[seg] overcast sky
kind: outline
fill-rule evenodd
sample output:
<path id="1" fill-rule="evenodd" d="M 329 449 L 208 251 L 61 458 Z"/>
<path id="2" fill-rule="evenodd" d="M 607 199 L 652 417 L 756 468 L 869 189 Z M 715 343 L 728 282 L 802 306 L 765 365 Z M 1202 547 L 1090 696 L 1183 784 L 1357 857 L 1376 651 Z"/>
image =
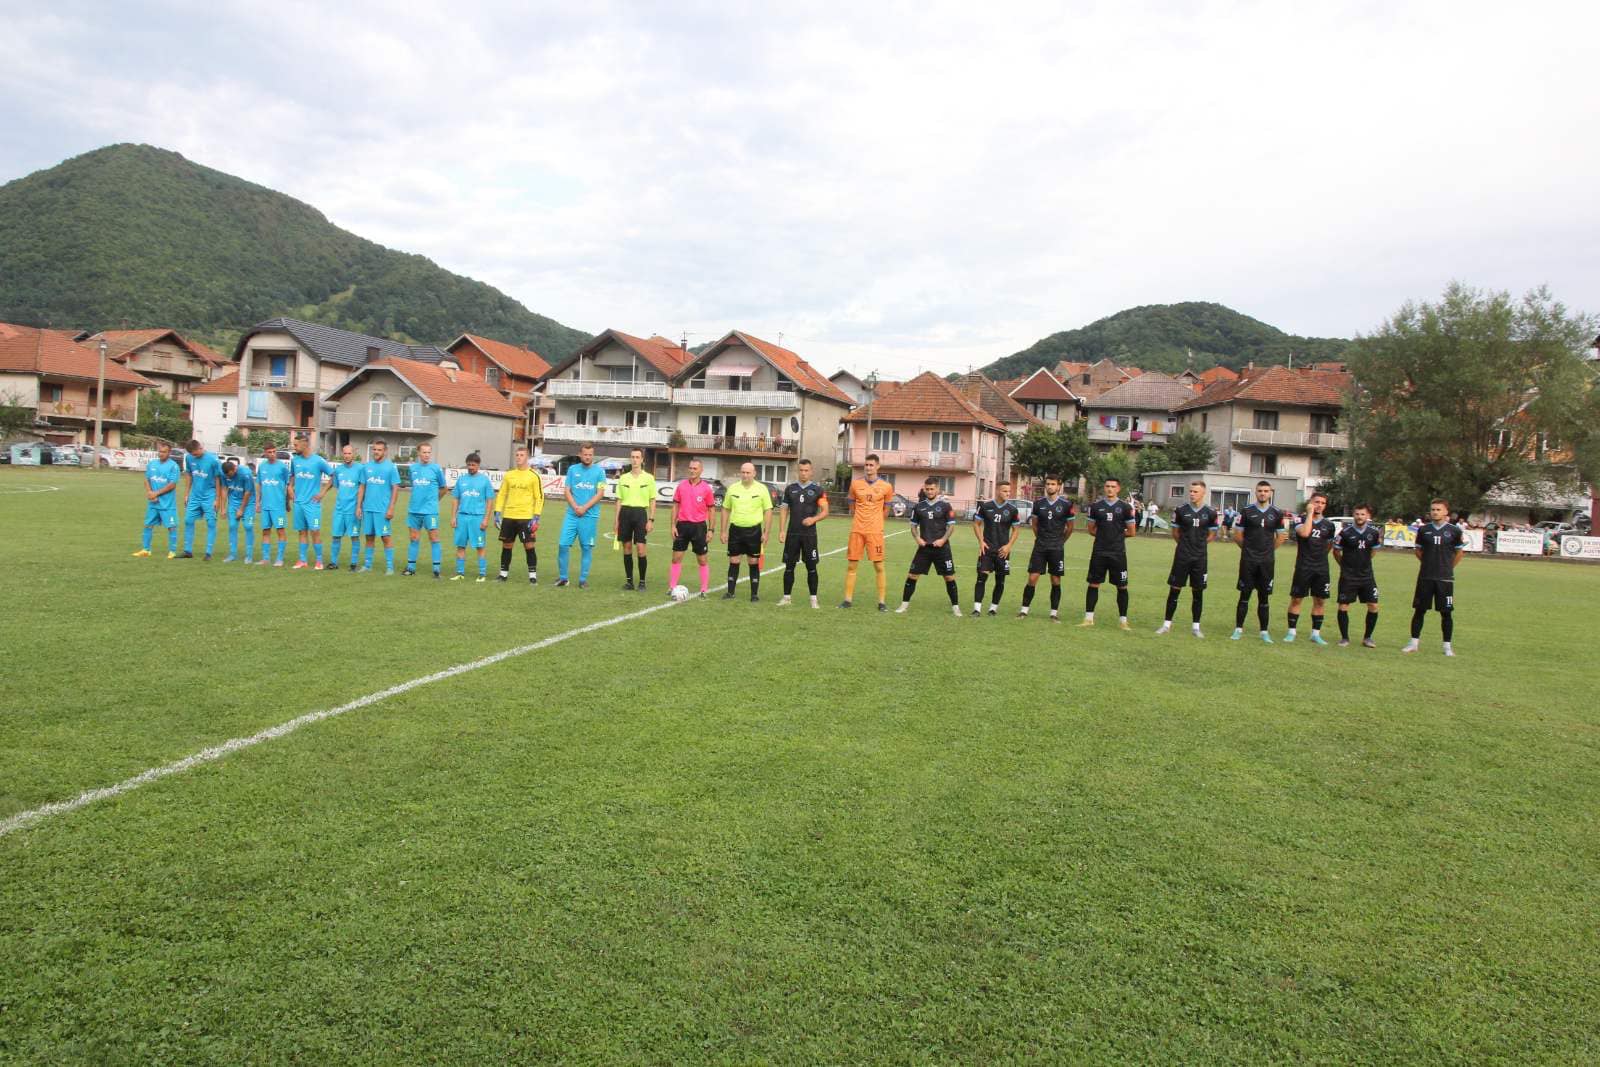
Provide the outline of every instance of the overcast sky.
<path id="1" fill-rule="evenodd" d="M 477 4 L 145 2 L 42 4 L 0 0 L 8 60 L 0 69 L 0 182 L 111 142 L 147 142 L 303 199 L 349 230 L 495 285 L 537 311 L 579 328 L 712 339 L 731 327 L 778 339 L 816 364 L 891 375 L 967 369 L 1134 304 L 1214 299 L 1297 334 L 1346 335 L 1369 329 L 1406 299 L 1435 297 L 1450 279 L 1517 291 L 1546 282 L 1571 306 L 1600 311 L 1600 3 L 1556 3 L 830 4 Z"/>

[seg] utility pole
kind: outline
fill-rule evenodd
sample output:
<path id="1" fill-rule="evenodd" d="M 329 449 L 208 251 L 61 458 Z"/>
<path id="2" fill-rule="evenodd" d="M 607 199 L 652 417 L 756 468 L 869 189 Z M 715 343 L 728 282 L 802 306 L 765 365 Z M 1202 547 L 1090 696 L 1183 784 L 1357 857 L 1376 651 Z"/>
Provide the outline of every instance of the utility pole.
<path id="1" fill-rule="evenodd" d="M 104 411 L 104 387 L 105 365 L 108 347 L 107 340 L 102 336 L 98 345 L 98 367 L 96 401 L 93 436 L 91 445 L 90 470 L 98 469 L 99 449 L 102 433 L 102 419 Z"/>
<path id="2" fill-rule="evenodd" d="M 878 380 L 877 373 L 875 369 L 869 373 L 864 383 L 868 389 L 867 406 L 867 423 L 866 440 L 863 455 L 872 450 L 872 432 L 873 406 L 875 399 L 875 391 Z"/>

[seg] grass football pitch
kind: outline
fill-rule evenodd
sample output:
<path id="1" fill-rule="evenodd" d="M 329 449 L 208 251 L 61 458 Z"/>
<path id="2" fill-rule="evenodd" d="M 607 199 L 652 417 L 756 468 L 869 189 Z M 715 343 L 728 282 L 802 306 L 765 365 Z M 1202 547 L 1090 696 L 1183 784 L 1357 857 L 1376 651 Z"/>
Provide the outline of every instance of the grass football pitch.
<path id="1" fill-rule="evenodd" d="M 1130 546 L 1134 633 L 1119 633 L 1109 586 L 1094 630 L 1080 630 L 1086 539 L 1069 542 L 1062 625 L 1049 625 L 1043 587 L 1028 621 L 1014 619 L 1024 579 L 1012 576 L 999 619 L 953 619 L 935 578 L 925 579 L 908 616 L 878 615 L 867 568 L 852 612 L 839 611 L 843 554 L 823 559 L 822 610 L 777 607 L 781 575 L 765 577 L 761 603 L 691 600 L 385 698 L 129 791 L 0 834 L 0 1062 L 1005 1062 L 1596 1062 L 1600 1057 L 1600 734 L 1594 618 L 1600 569 L 1536 561 L 1466 560 L 1458 576 L 1457 658 L 1442 658 L 1434 615 L 1421 654 L 1401 657 L 1415 560 L 1387 553 L 1376 564 L 1385 604 L 1374 650 L 1230 641 L 1236 549 L 1215 546 L 1204 642 L 1187 635 L 1187 594 L 1173 635 L 1157 639 L 1171 542 L 1139 539 Z M 621 559 L 602 541 L 590 590 L 553 589 L 560 504 L 547 509 L 538 588 L 523 581 L 520 549 L 508 586 L 133 558 L 144 508 L 138 474 L 0 470 L 0 821 L 420 677 L 666 601 L 665 513 L 654 537 L 650 594 L 621 592 Z M 914 547 L 903 532 L 888 541 L 891 605 Z M 956 535 L 962 610 L 971 605 L 973 539 Z M 823 552 L 842 547 L 846 526 L 824 524 Z"/>

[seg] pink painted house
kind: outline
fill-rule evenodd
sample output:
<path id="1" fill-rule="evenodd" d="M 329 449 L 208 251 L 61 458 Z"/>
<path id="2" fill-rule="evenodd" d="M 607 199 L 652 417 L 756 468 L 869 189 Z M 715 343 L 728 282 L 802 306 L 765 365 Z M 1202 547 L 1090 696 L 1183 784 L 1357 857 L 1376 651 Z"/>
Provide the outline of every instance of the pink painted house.
<path id="1" fill-rule="evenodd" d="M 913 501 L 926 476 L 939 477 L 943 491 L 957 508 L 969 507 L 993 494 L 1006 451 L 1005 426 L 933 372 L 925 372 L 872 403 L 853 410 L 844 420 L 846 460 L 860 476 L 867 453 L 880 455 L 880 473 L 905 497 Z"/>

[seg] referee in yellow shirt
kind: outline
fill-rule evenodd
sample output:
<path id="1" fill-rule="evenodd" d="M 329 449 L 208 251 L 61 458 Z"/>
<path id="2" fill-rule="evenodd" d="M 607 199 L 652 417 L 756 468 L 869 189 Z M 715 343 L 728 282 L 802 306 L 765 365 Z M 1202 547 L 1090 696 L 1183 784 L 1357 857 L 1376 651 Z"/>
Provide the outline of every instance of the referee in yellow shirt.
<path id="1" fill-rule="evenodd" d="M 657 484 L 652 474 L 643 468 L 644 456 L 642 449 L 630 449 L 631 469 L 619 477 L 616 489 L 618 504 L 614 536 L 622 551 L 626 576 L 624 590 L 646 590 L 647 538 L 653 526 L 657 495 Z M 638 582 L 634 584 L 634 566 L 635 554 L 637 558 Z"/>
<path id="2" fill-rule="evenodd" d="M 741 558 L 748 560 L 752 602 L 759 601 L 760 561 L 773 519 L 773 505 L 769 489 L 764 483 L 756 481 L 754 464 L 746 462 L 740 468 L 741 480 L 726 490 L 721 507 L 721 524 L 720 539 L 728 546 L 729 558 L 727 584 L 724 600 L 733 598 Z"/>
<path id="3" fill-rule="evenodd" d="M 517 446 L 514 467 L 504 475 L 494 505 L 494 520 L 499 530 L 501 552 L 498 582 L 508 581 L 514 542 L 521 539 L 525 552 L 530 585 L 537 585 L 537 558 L 535 539 L 544 503 L 541 475 L 528 467 L 528 448 Z"/>

